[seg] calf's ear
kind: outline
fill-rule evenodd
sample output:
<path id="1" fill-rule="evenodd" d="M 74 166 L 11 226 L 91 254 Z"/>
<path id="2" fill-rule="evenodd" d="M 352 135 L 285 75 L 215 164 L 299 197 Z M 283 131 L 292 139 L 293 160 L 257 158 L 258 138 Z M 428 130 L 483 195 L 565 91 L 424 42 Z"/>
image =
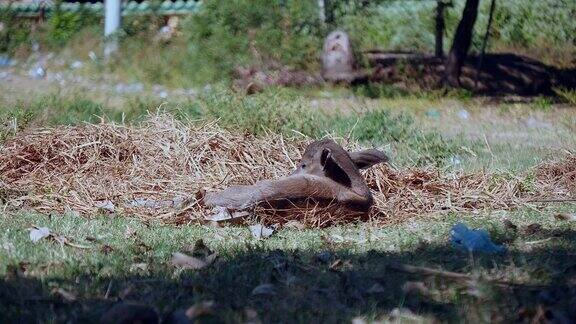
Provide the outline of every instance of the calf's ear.
<path id="1" fill-rule="evenodd" d="M 320 162 L 323 168 L 325 176 L 331 179 L 336 182 L 341 184 L 346 187 L 351 187 L 351 181 L 350 177 L 347 173 L 338 162 L 334 158 L 330 149 L 324 148 L 321 154 Z"/>
<path id="2" fill-rule="evenodd" d="M 388 156 L 383 152 L 379 150 L 373 149 L 369 149 L 365 150 L 359 151 L 349 153 L 350 157 L 356 166 L 360 169 L 366 169 L 374 165 L 385 162 L 389 161 Z"/>

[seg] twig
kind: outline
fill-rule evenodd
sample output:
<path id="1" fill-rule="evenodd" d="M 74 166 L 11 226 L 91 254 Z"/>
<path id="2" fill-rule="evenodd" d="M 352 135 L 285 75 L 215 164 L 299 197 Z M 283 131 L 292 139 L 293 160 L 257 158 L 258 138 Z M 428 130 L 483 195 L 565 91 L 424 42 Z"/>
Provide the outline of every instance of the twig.
<path id="1" fill-rule="evenodd" d="M 540 240 L 525 242 L 523 243 L 526 245 L 530 245 L 542 243 L 550 241 L 554 239 L 554 237 L 550 237 L 545 239 Z"/>
<path id="2" fill-rule="evenodd" d="M 111 291 L 113 281 L 111 279 L 110 281 L 105 294 L 104 299 L 108 299 L 109 297 L 109 295 Z"/>
<path id="3" fill-rule="evenodd" d="M 474 279 L 470 276 L 465 274 L 434 269 L 430 268 L 414 266 L 403 264 L 392 264 L 388 266 L 388 267 L 394 270 L 414 274 L 419 274 L 431 276 L 439 276 L 452 279 L 463 280 L 470 280 Z"/>

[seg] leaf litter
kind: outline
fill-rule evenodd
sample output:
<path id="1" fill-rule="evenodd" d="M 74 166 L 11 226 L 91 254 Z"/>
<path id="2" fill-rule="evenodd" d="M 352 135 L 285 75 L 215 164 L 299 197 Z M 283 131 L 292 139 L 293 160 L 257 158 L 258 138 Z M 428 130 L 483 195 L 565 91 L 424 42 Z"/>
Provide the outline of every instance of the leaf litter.
<path id="1" fill-rule="evenodd" d="M 192 248 L 186 247 L 183 250 L 192 254 L 193 255 L 189 255 L 181 252 L 176 252 L 172 254 L 171 260 L 171 264 L 175 267 L 182 269 L 199 270 L 205 268 L 209 266 L 215 261 L 218 256 L 216 252 L 211 251 L 205 244 L 202 240 L 197 240 Z"/>

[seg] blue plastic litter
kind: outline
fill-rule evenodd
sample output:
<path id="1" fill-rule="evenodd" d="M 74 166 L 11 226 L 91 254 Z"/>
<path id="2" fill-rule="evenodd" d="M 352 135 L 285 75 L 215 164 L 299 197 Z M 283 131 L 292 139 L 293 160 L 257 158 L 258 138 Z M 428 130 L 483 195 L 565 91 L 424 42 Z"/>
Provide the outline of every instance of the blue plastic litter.
<path id="1" fill-rule="evenodd" d="M 452 238 L 451 236 L 452 245 L 458 248 L 471 252 L 479 252 L 491 254 L 504 252 L 507 249 L 501 245 L 497 245 L 492 242 L 487 231 L 483 229 L 476 230 L 470 229 L 465 225 L 461 223 L 457 223 L 452 229 Z"/>

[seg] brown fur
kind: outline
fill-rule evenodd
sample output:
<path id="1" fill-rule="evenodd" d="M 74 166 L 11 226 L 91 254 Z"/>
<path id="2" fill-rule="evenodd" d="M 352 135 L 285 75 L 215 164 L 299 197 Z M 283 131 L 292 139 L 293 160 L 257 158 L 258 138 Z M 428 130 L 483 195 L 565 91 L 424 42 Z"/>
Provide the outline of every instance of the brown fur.
<path id="1" fill-rule="evenodd" d="M 209 206 L 219 206 L 234 209 L 243 209 L 255 206 L 260 203 L 286 200 L 291 201 L 311 198 L 323 201 L 335 202 L 339 204 L 343 204 L 355 210 L 368 210 L 373 202 L 372 195 L 359 171 L 360 168 L 367 168 L 371 166 L 388 160 L 385 154 L 375 149 L 356 152 L 350 154 L 334 141 L 326 139 L 311 143 L 306 149 L 297 168 L 290 176 L 275 180 L 265 180 L 249 186 L 233 186 L 220 192 L 208 193 L 204 199 L 204 203 Z"/>

